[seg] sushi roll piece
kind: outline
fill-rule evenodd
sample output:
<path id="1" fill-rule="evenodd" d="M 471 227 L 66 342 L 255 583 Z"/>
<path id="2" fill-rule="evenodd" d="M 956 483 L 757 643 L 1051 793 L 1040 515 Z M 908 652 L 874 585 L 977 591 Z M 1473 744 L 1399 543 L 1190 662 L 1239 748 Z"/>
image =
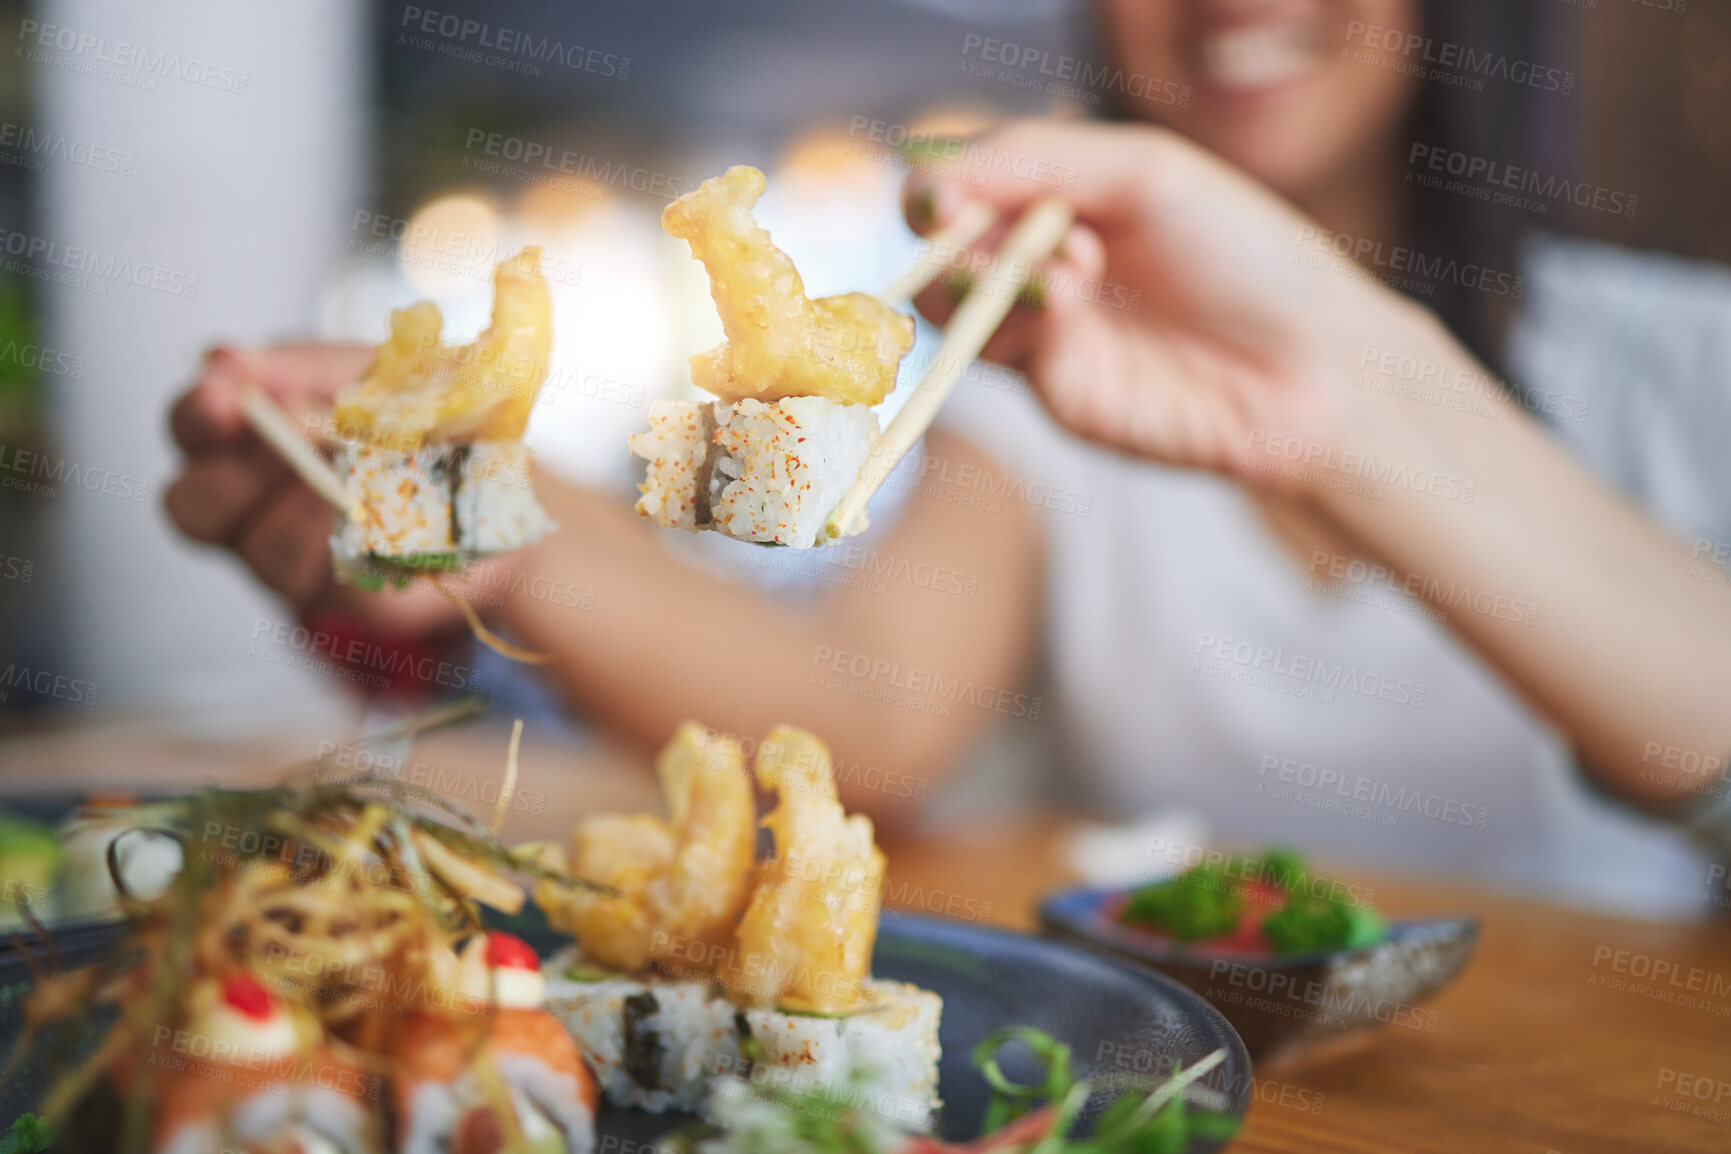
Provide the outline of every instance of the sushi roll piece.
<path id="1" fill-rule="evenodd" d="M 937 1094 L 941 998 L 917 987 L 869 978 L 869 963 L 876 938 L 885 866 L 869 817 L 844 811 L 837 793 L 830 751 L 814 734 L 791 726 L 779 726 L 761 741 L 754 764 L 758 785 L 776 794 L 779 803 L 761 822 L 773 834 L 774 854 L 760 864 L 757 885 L 736 931 L 736 957 L 717 975 L 729 997 L 741 1005 L 741 1055 L 752 1060 L 748 1076 L 788 1079 L 795 1088 L 849 1088 L 877 1096 L 872 1108 L 911 1129 L 928 1129 L 940 1104 Z"/>
<path id="2" fill-rule="evenodd" d="M 452 969 L 469 1011 L 418 1012 L 406 1021 L 392 1048 L 398 1067 L 392 1082 L 399 1150 L 404 1154 L 495 1154 L 506 1147 L 508 1134 L 514 1129 L 532 1154 L 589 1154 L 595 1143 L 596 1087 L 569 1032 L 544 1006 L 548 989 L 533 948 L 514 935 L 493 931 L 472 938 Z M 501 1097 L 511 1110 L 511 1119 L 499 1118 Z"/>
<path id="3" fill-rule="evenodd" d="M 841 404 L 815 395 L 767 401 L 747 398 L 733 403 L 660 401 L 651 406 L 649 432 L 630 437 L 631 451 L 650 462 L 636 510 L 663 527 L 690 531 L 713 530 L 741 540 L 807 549 L 823 540 L 825 522 L 857 478 L 873 449 L 879 432 L 876 418 L 866 404 Z M 864 529 L 863 522 L 841 527 L 845 536 Z"/>
<path id="4" fill-rule="evenodd" d="M 758 744 L 753 764 L 755 784 L 778 795 L 778 806 L 758 824 L 741 744 L 688 721 L 657 760 L 674 818 L 669 824 L 651 815 L 593 815 L 576 829 L 575 872 L 610 886 L 612 895 L 571 894 L 543 885 L 535 893 L 551 925 L 572 931 L 579 944 L 546 965 L 550 1008 L 576 1037 L 609 1103 L 652 1110 L 716 1111 L 717 1097 L 744 1082 L 802 1090 L 839 1090 L 864 1095 L 871 1110 L 910 1130 L 930 1129 L 940 1104 L 937 1092 L 941 999 L 930 991 L 869 977 L 885 866 L 868 817 L 843 811 L 828 749 L 811 733 L 781 725 Z M 752 864 L 753 831 L 760 826 L 772 834 L 774 854 Z"/>
<path id="5" fill-rule="evenodd" d="M 448 447 L 426 446 L 406 455 L 371 446 L 351 445 L 340 452 L 335 463 L 351 498 L 367 515 L 358 519 L 340 513 L 330 543 L 340 576 L 358 586 L 403 571 L 459 569 L 476 558 L 521 548 L 542 539 L 554 526 L 535 499 L 530 483 L 531 455 L 523 443 L 503 441 Z"/>
<path id="6" fill-rule="evenodd" d="M 548 964 L 548 1007 L 571 1033 L 596 1076 L 602 1093 L 609 1104 L 660 1113 L 668 1111 L 700 1112 L 709 1096 L 711 1079 L 717 1072 L 737 1068 L 739 1051 L 733 1005 L 714 995 L 708 981 L 639 980 L 592 969 L 574 951 Z"/>
<path id="7" fill-rule="evenodd" d="M 458 569 L 477 557 L 510 551 L 534 543 L 555 527 L 537 503 L 530 485 L 531 456 L 522 439 L 551 357 L 551 296 L 540 271 L 540 250 L 529 248 L 497 265 L 491 325 L 467 346 L 445 346 L 441 340 L 443 318 L 434 303 L 422 301 L 392 314 L 390 337 L 380 345 L 362 379 L 340 393 L 332 420 L 342 445 L 334 463 L 356 515 L 340 514 L 331 542 L 339 579 L 373 589 L 388 580 L 401 585 L 418 570 Z"/>
<path id="8" fill-rule="evenodd" d="M 873 979 L 864 983 L 871 1008 L 837 1016 L 788 1013 L 774 1008 L 743 1008 L 736 1012 L 740 1059 L 731 1068 L 720 1062 L 714 1072 L 756 1085 L 799 1093 L 825 1088 L 848 1088 L 860 1095 L 857 1104 L 906 1129 L 924 1133 L 933 1128 L 941 1101 L 938 1094 L 939 1027 L 943 1001 L 937 994 L 909 984 Z M 739 1089 L 719 1078 L 713 1091 L 722 1095 Z"/>
<path id="9" fill-rule="evenodd" d="M 848 1014 L 824 1015 L 736 1005 L 710 983 L 621 976 L 589 965 L 575 949 L 547 963 L 548 1007 L 575 1037 L 607 1103 L 659 1113 L 673 1110 L 712 1116 L 717 1095 L 738 1092 L 729 1080 L 794 1092 L 846 1088 L 859 1092 L 862 1106 L 909 1130 L 930 1131 L 941 1103 L 937 1084 L 942 1000 L 937 994 L 903 983 L 872 979 L 864 983 L 869 1008 Z"/>
<path id="10" fill-rule="evenodd" d="M 183 1028 L 157 1040 L 151 1058 L 158 1071 L 152 1090 L 154 1113 L 152 1149 L 157 1154 L 369 1154 L 380 1147 L 371 1104 L 379 1092 L 376 1079 L 334 1055 L 324 1045 L 316 1024 L 292 1011 L 253 976 L 239 972 L 219 982 L 204 983 L 194 990 L 190 1013 Z"/>
<path id="11" fill-rule="evenodd" d="M 692 531 L 713 530 L 740 540 L 805 549 L 830 539 L 825 523 L 857 479 L 878 440 L 879 428 L 872 410 L 895 386 L 899 368 L 914 339 L 913 320 L 865 293 L 809 298 L 796 268 L 752 217 L 752 208 L 766 187 L 761 171 L 737 165 L 669 205 L 661 218 L 666 232 L 689 243 L 693 256 L 705 265 L 726 341 L 691 359 L 692 382 L 718 399 L 714 402 L 662 401 L 651 406 L 649 431 L 631 437 L 632 452 L 650 462 L 637 511 L 663 527 Z M 841 536 L 854 536 L 867 527 L 863 513 L 834 530 Z"/>

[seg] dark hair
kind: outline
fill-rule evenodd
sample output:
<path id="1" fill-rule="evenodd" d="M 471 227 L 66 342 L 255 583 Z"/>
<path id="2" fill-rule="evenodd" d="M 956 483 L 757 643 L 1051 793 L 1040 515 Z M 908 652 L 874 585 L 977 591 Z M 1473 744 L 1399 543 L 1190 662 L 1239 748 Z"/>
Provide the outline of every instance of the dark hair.
<path id="1" fill-rule="evenodd" d="M 1423 29 L 1433 53 L 1469 51 L 1490 60 L 1481 90 L 1428 78 L 1418 80 L 1418 94 L 1407 125 L 1408 148 L 1418 143 L 1503 166 L 1515 165 L 1557 172 L 1572 169 L 1572 117 L 1565 114 L 1573 73 L 1562 59 L 1570 48 L 1553 33 L 1560 26 L 1549 16 L 1556 0 L 1430 0 L 1423 4 Z M 1535 219 L 1520 208 L 1486 202 L 1458 191 L 1431 189 L 1407 183 L 1407 220 L 1411 245 L 1428 255 L 1517 278 L 1520 242 Z M 1505 331 L 1518 297 L 1471 287 L 1463 278 L 1442 278 L 1421 302 L 1431 306 L 1484 364 L 1501 366 Z M 1529 75 L 1536 68 L 1557 85 L 1520 84 L 1513 77 Z"/>

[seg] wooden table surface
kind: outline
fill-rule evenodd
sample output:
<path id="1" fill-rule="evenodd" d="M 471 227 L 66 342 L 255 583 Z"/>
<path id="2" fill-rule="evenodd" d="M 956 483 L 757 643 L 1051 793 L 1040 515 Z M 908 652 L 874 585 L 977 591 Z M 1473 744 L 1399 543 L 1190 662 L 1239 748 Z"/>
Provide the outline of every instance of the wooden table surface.
<path id="1" fill-rule="evenodd" d="M 1731 1151 L 1731 927 L 1683 928 L 1601 917 L 1491 894 L 1468 886 L 1377 879 L 1377 906 L 1391 917 L 1473 913 L 1484 920 L 1477 956 L 1460 979 L 1426 1006 L 1436 1011 L 1434 1032 L 1389 1026 L 1365 1036 L 1348 1052 L 1299 1058 L 1285 1067 L 1257 1070 L 1253 1104 L 1234 1152 L 1269 1154 L 1312 1152 L 1508 1152 L 1512 1154 Z M 1063 822 L 1030 819 L 889 846 L 889 889 L 932 902 L 930 888 L 989 904 L 989 921 L 1021 929 L 1035 928 L 1034 907 L 1042 894 L 1070 879 L 1057 851 Z"/>
<path id="2" fill-rule="evenodd" d="M 1472 913 L 1484 920 L 1478 955 L 1461 979 L 1433 1000 L 1434 1030 L 1387 1026 L 1343 1050 L 1257 1071 L 1253 1105 L 1234 1151 L 1246 1154 L 1493 1152 L 1528 1154 L 1731 1151 L 1731 927 L 1670 927 L 1589 915 L 1461 886 L 1374 878 L 1379 908 L 1392 917 Z M 1072 880 L 1059 852 L 1066 821 L 1032 816 L 889 841 L 886 904 L 1029 931 L 1040 895 Z M 289 762 L 315 751 L 302 736 L 268 743 L 177 739 L 160 733 L 76 732 L 0 740 L 0 791 L 16 794 L 125 787 L 137 790 L 264 782 Z M 553 749 L 530 743 L 523 750 L 520 802 L 504 826 L 507 839 L 564 838 L 579 813 L 658 808 L 656 789 L 639 756 L 609 748 Z M 486 811 L 502 765 L 503 733 L 489 726 L 424 737 L 397 772 Z"/>

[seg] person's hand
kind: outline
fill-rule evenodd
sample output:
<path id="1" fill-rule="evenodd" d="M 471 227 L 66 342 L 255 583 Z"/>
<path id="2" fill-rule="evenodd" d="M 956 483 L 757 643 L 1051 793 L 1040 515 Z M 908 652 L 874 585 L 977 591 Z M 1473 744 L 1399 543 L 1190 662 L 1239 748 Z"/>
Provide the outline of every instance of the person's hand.
<path id="1" fill-rule="evenodd" d="M 315 434 L 329 415 L 336 392 L 359 377 L 372 356 L 368 347 L 297 343 L 259 351 L 217 346 L 207 354 L 196 382 L 172 406 L 170 422 L 174 438 L 186 457 L 180 474 L 165 491 L 164 504 L 171 519 L 189 538 L 230 548 L 262 582 L 285 597 L 298 610 L 332 609 L 361 613 L 392 629 L 417 633 L 450 626 L 457 620 L 455 611 L 438 593 L 417 587 L 387 596 L 363 594 L 335 584 L 329 542 L 334 513 L 324 499 L 314 492 L 246 424 L 240 403 L 246 388 L 261 387 L 284 407 L 304 430 Z"/>
<path id="2" fill-rule="evenodd" d="M 968 150 L 941 175 L 921 172 L 909 177 L 906 202 L 910 224 L 923 235 L 940 229 L 967 199 L 983 199 L 998 208 L 1003 221 L 978 247 L 990 249 L 1026 204 L 1051 194 L 1072 202 L 1078 223 L 1043 273 L 1039 304 L 1016 306 L 984 353 L 1026 374 L 1056 420 L 1081 436 L 1146 458 L 1232 474 L 1265 490 L 1302 491 L 1312 475 L 1303 463 L 1328 449 L 1364 443 L 1364 393 L 1350 384 L 1370 333 L 1382 333 L 1399 348 L 1427 339 L 1427 315 L 1380 286 L 1364 283 L 1362 270 L 1340 258 L 1316 258 L 1314 226 L 1274 195 L 1183 139 L 1157 128 L 1029 120 L 1006 125 L 970 142 Z M 957 285 L 942 278 L 915 301 L 922 313 L 940 325 L 956 307 Z M 979 268 L 971 253 L 956 256 L 956 267 Z"/>

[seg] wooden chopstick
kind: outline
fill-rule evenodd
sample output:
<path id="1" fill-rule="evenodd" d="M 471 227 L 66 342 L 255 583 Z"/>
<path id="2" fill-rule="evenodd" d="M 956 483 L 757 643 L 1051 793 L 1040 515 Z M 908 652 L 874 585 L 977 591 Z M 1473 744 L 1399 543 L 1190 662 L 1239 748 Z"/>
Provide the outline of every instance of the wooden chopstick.
<path id="1" fill-rule="evenodd" d="M 1074 220 L 1072 208 L 1059 198 L 1049 198 L 1033 204 L 1011 230 L 986 273 L 960 303 L 945 332 L 934 359 L 908 401 L 879 438 L 855 482 L 826 523 L 826 535 L 832 539 L 864 530 L 866 525 L 865 506 L 907 452 L 923 437 L 964 368 L 974 361 L 1009 312 L 1023 284 L 1031 277 L 1035 264 L 1053 252 L 1063 240 Z"/>
<path id="2" fill-rule="evenodd" d="M 338 510 L 356 521 L 365 521 L 365 507 L 350 497 L 342 479 L 323 457 L 307 442 L 286 412 L 261 389 L 255 387 L 244 393 L 241 403 L 242 411 L 249 426 L 276 451 L 309 486 Z"/>
<path id="3" fill-rule="evenodd" d="M 890 304 L 899 304 L 913 298 L 936 278 L 955 253 L 965 250 L 978 241 L 997 220 L 996 210 L 984 201 L 970 200 L 950 223 L 928 239 L 915 261 L 906 271 L 879 294 L 879 298 Z"/>

